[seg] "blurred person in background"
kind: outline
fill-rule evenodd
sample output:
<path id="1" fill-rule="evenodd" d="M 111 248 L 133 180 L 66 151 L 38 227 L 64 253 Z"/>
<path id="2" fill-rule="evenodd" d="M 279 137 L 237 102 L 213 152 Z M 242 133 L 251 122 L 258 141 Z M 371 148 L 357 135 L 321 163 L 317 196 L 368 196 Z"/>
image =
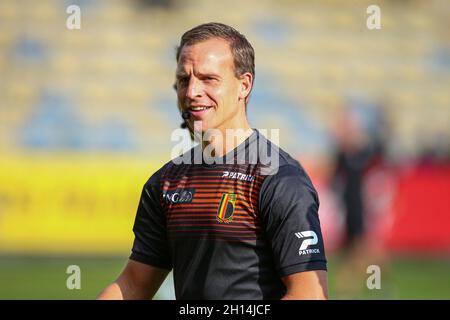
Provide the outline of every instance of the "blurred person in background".
<path id="1" fill-rule="evenodd" d="M 214 145 L 217 139 L 203 141 L 185 154 L 192 161 L 200 149 L 202 157 L 207 147 L 214 147 L 214 158 L 224 160 L 210 164 L 200 161 L 176 163 L 176 159 L 169 162 L 154 174 L 144 186 L 134 226 L 135 239 L 130 260 L 119 278 L 100 294 L 99 299 L 147 299 L 153 297 L 173 267 L 176 299 L 327 299 L 326 260 L 318 213 L 319 201 L 318 196 L 308 176 L 299 163 L 269 141 L 248 123 L 246 109 L 254 78 L 254 50 L 245 37 L 230 26 L 210 22 L 196 27 L 183 34 L 177 53 L 176 89 L 178 97 L 178 107 L 188 128 L 193 133 L 195 119 L 201 126 L 201 133 L 207 134 L 213 130 L 219 131 L 223 142 L 227 130 L 239 130 L 244 133 L 223 144 Z M 265 145 L 278 160 L 274 168 L 264 166 L 257 148 Z M 245 162 L 236 161 L 240 156 L 245 156 Z M 256 163 L 248 160 L 257 156 Z M 228 162 L 230 153 L 233 159 L 232 163 Z"/>
<path id="2" fill-rule="evenodd" d="M 385 210 L 388 205 L 383 203 L 385 196 L 379 189 L 384 187 L 384 193 L 390 192 L 389 187 L 389 179 L 385 179 L 384 140 L 386 125 L 382 114 L 366 107 L 357 107 L 350 105 L 345 105 L 337 119 L 333 133 L 336 145 L 335 160 L 335 166 L 332 185 L 339 200 L 344 220 L 344 227 L 341 248 L 340 266 L 337 271 L 336 282 L 336 295 L 342 298 L 350 298 L 361 295 L 361 290 L 366 286 L 367 266 L 374 264 L 378 265 L 384 264 L 383 235 L 385 231 L 381 225 L 384 221 L 380 219 L 380 211 Z"/>

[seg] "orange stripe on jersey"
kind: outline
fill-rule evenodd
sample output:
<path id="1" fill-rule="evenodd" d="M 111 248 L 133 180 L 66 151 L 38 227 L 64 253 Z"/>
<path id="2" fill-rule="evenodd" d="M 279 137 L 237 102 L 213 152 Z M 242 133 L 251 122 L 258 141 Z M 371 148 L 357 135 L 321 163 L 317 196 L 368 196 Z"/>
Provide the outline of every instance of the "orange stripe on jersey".
<path id="1" fill-rule="evenodd" d="M 230 182 L 251 183 L 262 183 L 263 179 L 259 177 L 254 177 L 255 181 L 251 180 L 227 178 L 223 178 L 215 176 L 210 176 L 208 177 L 207 176 L 200 178 L 198 177 L 191 179 L 188 177 L 184 177 L 180 179 L 178 178 L 166 178 L 166 181 L 164 181 L 164 184 L 167 185 L 173 182 L 177 183 L 196 182 Z"/>
<path id="2" fill-rule="evenodd" d="M 196 188 L 213 189 L 224 188 L 229 189 L 231 188 L 246 191 L 250 191 L 256 187 L 252 184 L 249 184 L 249 186 L 243 185 L 236 185 L 235 183 L 231 183 L 235 181 L 232 181 L 228 182 L 216 183 L 206 184 L 198 183 L 178 184 L 174 184 L 174 186 L 167 187 L 166 185 L 163 189 L 163 190 L 172 191 L 181 188 Z"/>

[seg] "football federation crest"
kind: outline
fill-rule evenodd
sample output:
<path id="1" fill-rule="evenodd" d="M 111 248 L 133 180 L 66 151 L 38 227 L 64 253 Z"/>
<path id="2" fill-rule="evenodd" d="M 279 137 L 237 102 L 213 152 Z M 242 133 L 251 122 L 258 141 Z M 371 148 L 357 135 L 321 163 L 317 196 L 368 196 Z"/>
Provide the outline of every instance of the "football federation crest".
<path id="1" fill-rule="evenodd" d="M 224 193 L 222 196 L 219 207 L 217 213 L 217 220 L 220 222 L 230 223 L 231 222 L 233 218 L 234 210 L 236 199 L 236 194 L 230 193 Z"/>

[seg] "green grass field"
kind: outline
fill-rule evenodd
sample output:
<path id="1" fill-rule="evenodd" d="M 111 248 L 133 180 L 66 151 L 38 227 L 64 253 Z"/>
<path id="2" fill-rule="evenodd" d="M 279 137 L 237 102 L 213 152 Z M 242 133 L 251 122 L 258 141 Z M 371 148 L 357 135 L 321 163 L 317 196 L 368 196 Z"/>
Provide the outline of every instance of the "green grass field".
<path id="1" fill-rule="evenodd" d="M 8 256 L 2 255 L 0 259 L 0 299 L 94 299 L 99 292 L 119 274 L 126 261 L 127 257 L 113 257 L 45 256 Z M 335 267 L 338 259 L 331 257 L 329 261 L 329 294 L 331 299 L 347 298 L 352 299 L 450 299 L 450 259 L 436 258 L 431 259 L 404 257 L 396 257 L 391 259 L 388 269 L 388 275 L 382 275 L 381 289 L 368 290 L 363 282 L 360 290 L 351 296 L 340 295 L 335 289 Z M 81 289 L 68 290 L 65 283 L 70 275 L 65 272 L 69 265 L 78 265 L 81 270 Z M 170 278 L 159 292 L 157 298 L 169 299 L 173 297 Z"/>

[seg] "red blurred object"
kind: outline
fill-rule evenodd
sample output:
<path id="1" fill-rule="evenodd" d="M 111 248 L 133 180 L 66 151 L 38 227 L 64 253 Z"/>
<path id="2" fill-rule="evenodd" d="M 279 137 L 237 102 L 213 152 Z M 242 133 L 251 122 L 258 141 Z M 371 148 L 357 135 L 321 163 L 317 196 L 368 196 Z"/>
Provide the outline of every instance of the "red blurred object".
<path id="1" fill-rule="evenodd" d="M 393 223 L 386 242 L 387 248 L 391 251 L 406 253 L 437 254 L 450 254 L 450 165 L 423 165 L 406 170 L 398 175 L 397 186 L 397 191 L 393 203 Z"/>

